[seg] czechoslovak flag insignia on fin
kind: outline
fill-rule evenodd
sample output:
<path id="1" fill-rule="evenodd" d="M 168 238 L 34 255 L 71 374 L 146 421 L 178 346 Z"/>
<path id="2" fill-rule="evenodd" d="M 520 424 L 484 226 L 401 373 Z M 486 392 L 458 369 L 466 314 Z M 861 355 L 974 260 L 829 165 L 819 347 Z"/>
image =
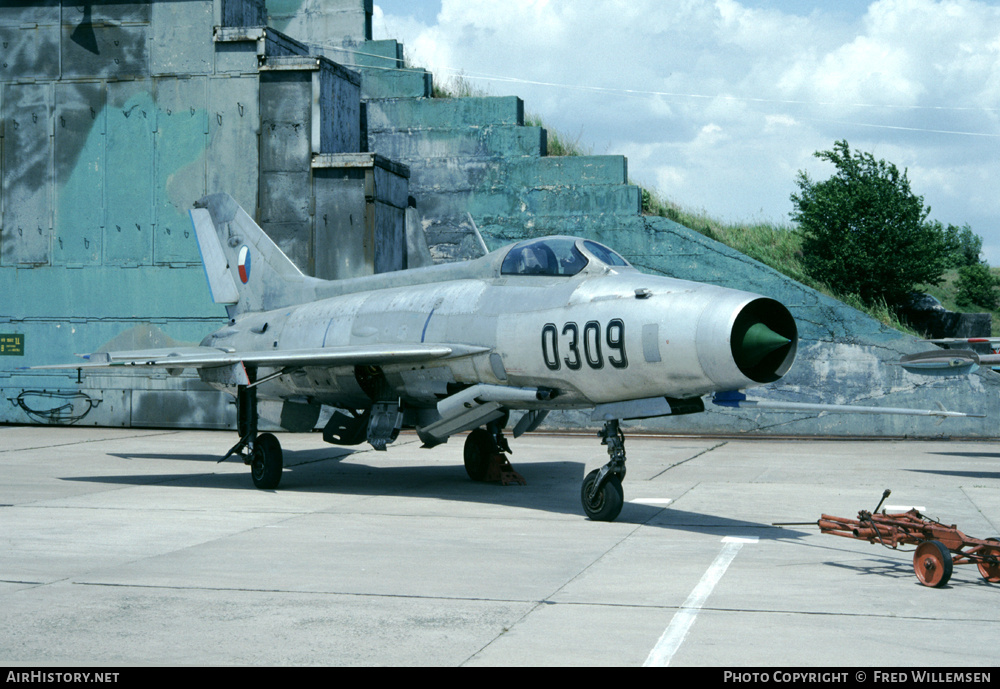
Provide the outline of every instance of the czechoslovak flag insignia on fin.
<path id="1" fill-rule="evenodd" d="M 240 250 L 238 258 L 238 270 L 241 281 L 245 284 L 248 282 L 251 270 L 251 258 L 249 250 L 247 246 L 243 246 Z"/>

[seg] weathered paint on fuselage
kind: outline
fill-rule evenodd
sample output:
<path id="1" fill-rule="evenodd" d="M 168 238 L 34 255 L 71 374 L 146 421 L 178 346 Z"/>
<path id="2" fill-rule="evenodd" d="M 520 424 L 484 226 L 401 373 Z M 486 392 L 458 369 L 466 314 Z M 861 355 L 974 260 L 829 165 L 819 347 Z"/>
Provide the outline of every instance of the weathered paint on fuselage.
<path id="1" fill-rule="evenodd" d="M 574 276 L 502 275 L 500 269 L 506 247 L 474 261 L 325 283 L 316 288 L 317 300 L 280 309 L 239 315 L 231 325 L 206 337 L 202 345 L 253 351 L 374 344 L 439 343 L 484 346 L 488 352 L 444 359 L 424 365 L 391 365 L 380 370 L 393 395 L 411 407 L 428 407 L 464 386 L 480 383 L 551 389 L 557 394 L 544 403 L 525 402 L 522 408 L 587 408 L 598 404 L 660 396 L 689 397 L 720 389 L 741 388 L 757 384 L 736 367 L 730 349 L 730 332 L 739 311 L 759 295 L 641 273 L 630 267 L 610 267 L 588 253 L 589 264 Z M 354 368 L 306 368 L 261 385 L 260 396 L 320 403 L 343 408 L 361 408 L 371 404 L 371 390 L 365 391 Z"/>

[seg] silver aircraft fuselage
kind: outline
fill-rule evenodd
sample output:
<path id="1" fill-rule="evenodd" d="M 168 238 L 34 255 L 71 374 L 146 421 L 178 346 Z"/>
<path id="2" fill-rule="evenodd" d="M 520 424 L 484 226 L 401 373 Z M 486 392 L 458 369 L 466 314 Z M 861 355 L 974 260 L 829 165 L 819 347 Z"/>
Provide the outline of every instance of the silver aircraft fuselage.
<path id="1" fill-rule="evenodd" d="M 715 391 L 739 389 L 776 380 L 788 370 L 794 357 L 795 333 L 793 319 L 778 302 L 751 293 L 642 273 L 624 263 L 610 265 L 588 248 L 593 242 L 571 240 L 588 262 L 574 275 L 505 274 L 502 267 L 510 246 L 473 261 L 325 283 L 316 288 L 316 301 L 238 316 L 228 326 L 205 337 L 202 346 L 239 351 L 275 352 L 287 348 L 304 349 L 445 343 L 468 348 L 433 362 L 387 364 L 379 368 L 387 389 L 378 393 L 398 398 L 408 407 L 431 407 L 455 391 L 476 384 L 551 390 L 551 398 L 505 401 L 505 408 L 582 408 L 654 397 L 692 398 Z M 259 395 L 346 408 L 369 407 L 373 397 L 355 367 L 306 366 L 261 385 Z M 748 360 L 732 342 L 740 320 L 764 323 L 791 343 L 762 363 Z"/>

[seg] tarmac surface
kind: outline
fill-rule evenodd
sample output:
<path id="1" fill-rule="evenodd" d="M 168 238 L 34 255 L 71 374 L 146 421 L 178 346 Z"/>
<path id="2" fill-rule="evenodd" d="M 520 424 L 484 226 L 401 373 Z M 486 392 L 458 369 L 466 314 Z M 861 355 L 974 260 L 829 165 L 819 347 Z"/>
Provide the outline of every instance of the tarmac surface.
<path id="1" fill-rule="evenodd" d="M 527 479 L 527 486 L 470 482 L 462 465 L 462 437 L 428 452 L 413 435 L 403 435 L 385 452 L 324 445 L 318 434 L 281 435 L 286 467 L 278 491 L 256 491 L 241 461 L 215 462 L 236 440 L 232 432 L 0 426 L 0 664 L 76 665 L 643 666 L 957 666 L 987 669 L 996 663 L 1000 631 L 1000 584 L 987 584 L 975 565 L 956 566 L 949 585 L 936 590 L 919 584 L 912 567 L 912 547 L 896 549 L 823 534 L 813 525 L 777 527 L 773 523 L 815 522 L 822 513 L 851 518 L 874 507 L 887 487 L 889 511 L 912 506 L 979 539 L 1000 534 L 1000 444 L 962 441 L 789 440 L 625 435 L 628 459 L 624 509 L 615 523 L 590 522 L 583 514 L 579 495 L 583 475 L 607 461 L 597 436 L 531 434 L 512 441 L 514 467 Z"/>

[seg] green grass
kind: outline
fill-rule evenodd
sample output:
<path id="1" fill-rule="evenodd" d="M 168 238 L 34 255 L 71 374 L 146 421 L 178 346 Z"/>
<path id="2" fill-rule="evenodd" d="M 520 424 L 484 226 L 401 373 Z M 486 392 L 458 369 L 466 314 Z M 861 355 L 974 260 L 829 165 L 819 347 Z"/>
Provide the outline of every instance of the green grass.
<path id="1" fill-rule="evenodd" d="M 706 212 L 692 212 L 662 198 L 657 193 L 642 189 L 643 214 L 665 217 L 739 251 L 804 284 L 817 288 L 822 286 L 810 279 L 801 266 L 801 237 L 793 227 L 764 222 L 738 223 L 724 223 L 711 218 Z"/>
<path id="2" fill-rule="evenodd" d="M 530 113 L 525 116 L 525 126 L 540 127 L 546 130 L 547 140 L 547 156 L 580 156 L 591 155 L 592 151 L 581 144 L 580 140 L 582 135 L 574 139 L 570 139 L 558 131 L 546 127 L 540 116 Z"/>
<path id="3" fill-rule="evenodd" d="M 888 326 L 916 336 L 923 336 L 901 320 L 884 302 L 874 305 L 865 304 L 857 295 L 841 295 L 809 276 L 802 267 L 801 256 L 802 238 L 793 225 L 782 225 L 764 222 L 728 223 L 717 221 L 704 212 L 693 212 L 665 199 L 655 192 L 642 189 L 643 214 L 665 217 L 734 249 L 813 289 L 839 300 L 854 308 L 867 314 Z"/>
<path id="4" fill-rule="evenodd" d="M 473 84 L 463 75 L 461 74 L 455 76 L 445 84 L 434 80 L 432 87 L 432 98 L 452 98 L 475 97 L 482 97 L 491 95 L 484 89 Z"/>

